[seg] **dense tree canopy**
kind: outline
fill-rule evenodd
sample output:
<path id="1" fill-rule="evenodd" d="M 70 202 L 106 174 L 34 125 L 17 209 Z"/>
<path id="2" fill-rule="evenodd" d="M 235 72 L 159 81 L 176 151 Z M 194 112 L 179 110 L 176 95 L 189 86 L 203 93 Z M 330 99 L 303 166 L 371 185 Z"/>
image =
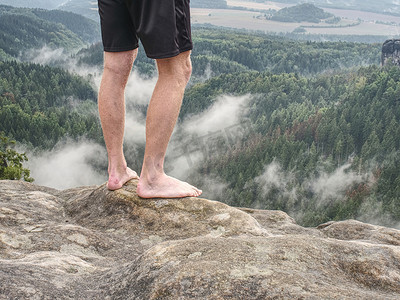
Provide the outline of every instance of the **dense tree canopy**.
<path id="1" fill-rule="evenodd" d="M 60 47 L 69 50 L 78 49 L 84 46 L 86 42 L 98 41 L 100 37 L 98 26 L 96 23 L 81 16 L 72 13 L 60 11 L 51 11 L 36 9 L 20 8 L 16 8 L 8 6 L 0 5 L 0 60 L 8 59 L 22 55 L 24 51 L 36 48 L 40 48 L 45 45 L 55 48 Z"/>
<path id="2" fill-rule="evenodd" d="M 394 220 L 400 220 L 398 184 L 400 180 L 400 170 L 396 167 L 399 161 L 400 133 L 400 81 L 400 69 L 396 67 L 386 68 L 371 66 L 351 72 L 307 78 L 301 77 L 294 74 L 248 73 L 227 74 L 210 80 L 204 84 L 193 87 L 187 94 L 184 114 L 208 108 L 215 100 L 220 91 L 231 94 L 251 94 L 255 95 L 249 104 L 250 108 L 247 117 L 251 120 L 252 130 L 234 149 L 224 147 L 203 165 L 202 169 L 205 174 L 221 176 L 229 184 L 228 197 L 233 205 L 258 207 L 272 209 L 281 209 L 296 214 L 302 211 L 300 222 L 307 225 L 314 225 L 331 219 L 354 218 L 362 217 L 366 213 L 377 216 L 388 215 Z M 309 187 L 310 182 L 318 181 L 322 174 L 331 174 L 337 171 L 339 167 L 348 164 L 348 171 L 358 178 L 353 185 L 348 186 L 343 197 L 330 199 L 320 206 L 321 195 Z M 276 162 L 290 179 L 284 188 L 272 188 L 265 194 L 257 178 L 263 174 L 265 167 Z M 292 198 L 291 190 L 296 191 L 296 199 Z M 390 222 L 389 218 L 380 222 Z"/>
<path id="3" fill-rule="evenodd" d="M 275 36 L 270 36 L 262 34 L 249 34 L 227 30 L 219 30 L 199 29 L 193 31 L 194 47 L 192 58 L 194 76 L 201 76 L 209 70 L 213 76 L 253 70 L 258 71 L 264 71 L 268 70 L 274 73 L 297 73 L 308 76 L 324 72 L 332 72 L 353 67 L 380 63 L 381 44 L 368 44 L 345 42 L 312 42 L 308 41 L 302 42 Z M 101 43 L 82 50 L 78 54 L 79 62 L 93 65 L 102 65 L 103 53 Z M 139 46 L 139 54 L 135 66 L 142 73 L 152 74 L 155 70 L 153 61 L 146 57 L 143 48 Z"/>
<path id="4" fill-rule="evenodd" d="M 72 75 L 62 69 L 28 63 L 12 62 L 0 62 L 0 130 L 17 141 L 41 148 L 50 148 L 64 136 L 70 136 L 75 138 L 85 135 L 97 140 L 101 140 L 101 130 L 95 110 L 96 104 L 96 93 L 89 81 L 76 75 Z"/>

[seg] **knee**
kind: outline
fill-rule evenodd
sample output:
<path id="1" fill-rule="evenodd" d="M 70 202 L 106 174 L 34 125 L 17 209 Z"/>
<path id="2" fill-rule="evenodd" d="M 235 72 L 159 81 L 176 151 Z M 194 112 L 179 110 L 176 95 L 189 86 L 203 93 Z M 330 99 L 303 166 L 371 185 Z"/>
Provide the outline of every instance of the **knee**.
<path id="1" fill-rule="evenodd" d="M 174 79 L 179 85 L 186 85 L 190 79 L 192 72 L 192 66 L 190 58 L 190 55 L 180 55 L 171 59 L 161 60 L 157 61 L 159 76 L 161 77 Z"/>
<path id="2" fill-rule="evenodd" d="M 190 61 L 181 65 L 177 68 L 175 68 L 173 75 L 178 85 L 181 86 L 185 87 L 188 83 L 190 79 L 192 72 L 192 67 Z"/>
<path id="3" fill-rule="evenodd" d="M 130 72 L 131 72 L 133 63 L 137 55 L 137 50 L 132 51 L 124 52 L 119 52 L 113 53 L 105 52 L 104 61 L 104 71 L 110 74 L 115 77 L 121 77 L 125 78 L 129 76 Z"/>
<path id="4" fill-rule="evenodd" d="M 182 61 L 180 65 L 176 66 L 175 70 L 173 70 L 176 79 L 179 85 L 186 86 L 190 79 L 192 72 L 192 66 L 190 58 L 188 57 L 186 60 Z"/>
<path id="5" fill-rule="evenodd" d="M 192 66 L 190 58 L 190 56 L 185 63 L 182 69 L 182 75 L 183 79 L 187 85 L 188 81 L 189 82 L 192 72 Z"/>

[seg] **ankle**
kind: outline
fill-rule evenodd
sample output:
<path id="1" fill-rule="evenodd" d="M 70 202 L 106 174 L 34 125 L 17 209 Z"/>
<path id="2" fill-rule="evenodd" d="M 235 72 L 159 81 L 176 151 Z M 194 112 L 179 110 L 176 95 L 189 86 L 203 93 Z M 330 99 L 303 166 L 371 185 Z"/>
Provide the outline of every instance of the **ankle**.
<path id="1" fill-rule="evenodd" d="M 108 166 L 108 171 L 109 175 L 112 175 L 125 172 L 127 171 L 127 164 L 125 163 L 123 164 L 110 164 L 109 168 Z"/>
<path id="2" fill-rule="evenodd" d="M 157 183 L 161 179 L 167 175 L 162 171 L 159 172 L 154 172 L 150 173 L 146 172 L 142 172 L 140 176 L 140 181 L 141 181 L 148 185 L 152 185 Z"/>
<path id="3" fill-rule="evenodd" d="M 158 155 L 154 157 L 155 156 L 145 156 L 143 163 L 141 174 L 140 176 L 146 184 L 151 185 L 157 183 L 158 181 L 166 176 L 163 166 L 164 160 L 164 153 L 162 153 Z"/>

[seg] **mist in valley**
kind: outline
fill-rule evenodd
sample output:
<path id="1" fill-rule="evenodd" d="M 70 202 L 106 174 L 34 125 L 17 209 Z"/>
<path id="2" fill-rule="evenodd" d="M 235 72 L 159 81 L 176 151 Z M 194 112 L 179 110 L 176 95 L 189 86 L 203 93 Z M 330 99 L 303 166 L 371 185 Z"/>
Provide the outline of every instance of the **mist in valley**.
<path id="1" fill-rule="evenodd" d="M 228 152 L 237 141 L 243 141 L 252 129 L 246 115 L 253 99 L 252 94 L 242 96 L 224 95 L 217 96 L 209 108 L 198 114 L 187 117 L 176 125 L 166 154 L 165 169 L 168 174 L 183 180 L 187 180 L 203 189 L 205 198 L 226 201 L 225 196 L 230 184 L 216 174 L 202 174 L 201 167 L 208 162 L 218 158 L 221 153 Z M 63 139 L 51 150 L 37 151 L 19 146 L 28 154 L 29 160 L 27 165 L 36 184 L 62 189 L 66 189 L 86 185 L 100 185 L 107 181 L 107 154 L 104 146 L 83 137 L 78 140 Z M 126 157 L 132 168 L 140 172 L 145 143 L 146 108 L 157 80 L 157 76 L 145 77 L 138 73 L 134 66 L 126 88 L 126 115 L 124 148 Z M 344 198 L 349 187 L 364 180 L 369 174 L 357 174 L 349 169 L 350 164 L 345 164 L 328 173 L 322 167 L 313 178 L 308 178 L 302 185 L 318 197 L 318 205 L 325 205 L 330 201 L 339 201 Z M 89 66 L 78 63 L 78 58 L 69 55 L 62 49 L 52 49 L 45 47 L 41 49 L 31 50 L 23 55 L 24 59 L 38 64 L 59 66 L 71 72 L 90 79 L 94 90 L 99 90 L 102 73 L 101 66 Z M 300 197 L 296 185 L 296 175 L 289 171 L 284 171 L 277 160 L 264 167 L 264 172 L 253 180 L 259 186 L 264 196 L 268 199 L 269 190 L 273 189 L 289 201 L 296 201 Z M 208 80 L 213 72 L 208 65 L 205 74 L 194 80 L 197 82 Z M 89 113 L 97 114 L 97 104 L 93 103 Z M 298 212 L 293 211 L 292 215 L 299 217 Z"/>

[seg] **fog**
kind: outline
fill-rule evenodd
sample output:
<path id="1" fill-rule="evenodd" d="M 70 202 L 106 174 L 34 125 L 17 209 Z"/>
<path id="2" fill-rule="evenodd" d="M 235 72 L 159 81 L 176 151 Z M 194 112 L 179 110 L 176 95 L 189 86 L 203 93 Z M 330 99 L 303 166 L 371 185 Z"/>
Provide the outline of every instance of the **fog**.
<path id="1" fill-rule="evenodd" d="M 251 99 L 251 95 L 239 96 L 222 95 L 215 99 L 214 103 L 202 113 L 193 116 L 187 119 L 176 127 L 177 134 L 172 138 L 168 148 L 166 159 L 166 170 L 173 176 L 183 180 L 187 178 L 191 178 L 195 179 L 203 190 L 203 196 L 211 199 L 222 197 L 228 184 L 216 175 L 204 177 L 198 170 L 202 165 L 213 159 L 222 152 L 226 151 L 235 144 L 236 140 L 243 138 L 248 132 L 249 129 L 245 117 L 247 110 L 247 105 Z"/>
<path id="2" fill-rule="evenodd" d="M 329 173 L 323 172 L 320 173 L 318 178 L 313 178 L 310 182 L 306 183 L 317 196 L 319 200 L 319 204 L 325 204 L 329 201 L 336 200 L 343 198 L 345 195 L 346 190 L 356 183 L 359 183 L 363 181 L 363 177 L 355 172 L 350 170 L 351 164 L 347 163 L 339 167 L 333 172 Z"/>
<path id="3" fill-rule="evenodd" d="M 235 97 L 231 96 L 220 96 L 209 109 L 198 115 L 191 117 L 181 124 L 176 126 L 176 131 L 179 131 L 180 139 L 172 139 L 168 147 L 165 168 L 169 175 L 185 180 L 190 176 L 204 177 L 196 173 L 198 167 L 207 160 L 213 158 L 214 153 L 210 151 L 214 147 L 215 138 L 224 139 L 227 143 L 231 143 L 235 137 L 242 137 L 244 132 L 238 129 L 244 129 L 241 123 L 245 110 L 242 106 L 249 101 L 250 96 Z M 35 183 L 59 189 L 63 189 L 86 185 L 103 184 L 107 179 L 106 171 L 107 161 L 106 149 L 102 146 L 90 141 L 84 140 L 79 141 L 63 140 L 57 144 L 53 150 L 37 153 L 30 151 L 26 152 L 29 158 L 27 166 L 31 171 L 31 176 L 35 179 Z M 145 115 L 132 109 L 126 112 L 125 142 L 131 152 L 136 147 L 143 147 L 145 142 Z M 212 198 L 220 195 L 227 184 L 215 176 L 200 181 L 208 187 L 207 195 Z M 150 79 L 145 84 L 137 86 L 137 95 L 146 95 L 154 79 Z M 225 129 L 234 126 L 235 131 L 227 135 Z M 133 94 L 126 97 L 131 97 L 131 102 L 134 98 Z M 138 103 L 142 103 L 143 99 L 138 99 Z"/>
<path id="4" fill-rule="evenodd" d="M 27 151 L 29 161 L 25 164 L 31 171 L 31 175 L 35 180 L 35 184 L 46 186 L 58 189 L 65 189 L 79 186 L 99 184 L 105 182 L 107 179 L 105 170 L 98 170 L 96 166 L 107 164 L 107 158 L 105 149 L 99 145 L 85 140 L 75 141 L 64 140 L 56 145 L 52 150 L 39 153 L 35 153 L 31 151 Z"/>
<path id="5" fill-rule="evenodd" d="M 194 178 L 201 178 L 201 182 L 208 187 L 208 197 L 218 197 L 226 186 L 226 183 L 216 176 L 204 179 L 198 172 L 198 166 L 214 156 L 215 139 L 224 140 L 227 147 L 234 143 L 236 137 L 243 137 L 246 127 L 242 124 L 251 96 L 247 95 L 238 97 L 226 95 L 222 95 L 215 99 L 212 105 L 202 113 L 185 119 L 185 121 L 176 125 L 167 151 L 165 168 L 169 175 L 185 180 L 189 177 Z M 107 160 L 106 149 L 102 146 L 87 140 L 76 141 L 64 140 L 58 143 L 55 148 L 50 151 L 40 152 L 28 151 L 29 162 L 27 166 L 30 170 L 35 183 L 59 189 L 64 189 L 84 185 L 103 184 L 107 179 Z M 124 144 L 127 160 L 135 160 L 141 162 L 143 158 L 137 156 L 145 144 L 145 108 L 149 102 L 158 77 L 144 78 L 133 69 L 126 87 L 126 114 Z M 63 49 L 51 49 L 47 47 L 29 51 L 23 55 L 24 59 L 44 65 L 57 65 L 73 73 L 83 76 L 90 76 L 95 90 L 99 89 L 102 71 L 99 67 L 80 65 L 76 59 L 67 55 Z M 206 80 L 213 74 L 209 66 L 201 80 Z M 93 113 L 98 113 L 94 103 Z"/>
<path id="6" fill-rule="evenodd" d="M 245 114 L 248 109 L 248 104 L 251 97 L 249 95 L 236 97 L 226 95 L 222 95 L 217 98 L 212 106 L 204 112 L 185 121 L 181 126 L 189 133 L 200 135 L 204 135 L 225 129 L 238 123 Z"/>
<path id="7" fill-rule="evenodd" d="M 346 191 L 355 184 L 363 181 L 368 178 L 369 174 L 360 175 L 350 169 L 351 164 L 347 163 L 338 167 L 332 172 L 327 172 L 321 167 L 317 175 L 305 179 L 301 186 L 302 189 L 306 189 L 312 193 L 318 199 L 317 204 L 318 206 L 327 204 L 330 201 L 337 201 L 345 198 Z M 279 194 L 291 200 L 288 201 L 296 200 L 298 192 L 295 188 L 299 186 L 298 180 L 294 172 L 286 171 L 283 170 L 279 162 L 274 161 L 264 167 L 263 173 L 259 176 L 255 178 L 255 182 L 260 185 L 265 196 L 273 189 L 278 190 Z"/>
<path id="8" fill-rule="evenodd" d="M 79 64 L 77 59 L 74 57 L 72 57 L 70 53 L 62 48 L 58 48 L 54 49 L 47 46 L 43 46 L 42 48 L 36 49 L 32 49 L 24 52 L 20 54 L 19 59 L 22 61 L 27 61 L 43 65 L 47 65 L 60 67 L 72 73 L 74 73 L 84 77 L 89 76 L 89 75 L 93 77 L 97 87 L 99 86 L 101 78 L 102 68 L 95 66 L 91 66 L 83 64 Z"/>
<path id="9" fill-rule="evenodd" d="M 203 165 L 229 149 L 239 140 L 248 135 L 252 124 L 245 118 L 253 96 L 249 95 L 238 96 L 221 95 L 213 99 L 211 107 L 196 115 L 192 115 L 176 125 L 166 154 L 165 169 L 168 174 L 196 185 L 204 191 L 203 196 L 212 199 L 224 199 L 229 184 L 216 175 L 203 175 L 199 170 Z M 37 184 L 60 189 L 65 189 L 80 186 L 103 184 L 107 179 L 107 155 L 105 147 L 84 138 L 78 141 L 62 140 L 52 150 L 39 152 L 21 148 L 21 152 L 26 151 L 30 161 L 26 165 L 31 171 L 31 175 Z M 140 163 L 143 157 L 138 157 L 145 144 L 145 109 L 151 97 L 157 78 L 143 78 L 134 69 L 127 84 L 126 96 L 125 151 L 128 160 L 137 159 Z M 302 189 L 307 189 L 318 199 L 317 206 L 325 205 L 330 201 L 340 201 L 345 198 L 346 191 L 353 185 L 365 181 L 369 174 L 358 174 L 350 169 L 350 164 L 344 164 L 332 172 L 325 172 L 322 167 L 317 175 L 304 181 L 301 186 Z M 264 172 L 253 180 L 260 186 L 265 197 L 272 190 L 276 190 L 289 202 L 297 201 L 300 193 L 294 172 L 284 171 L 278 161 L 274 161 L 264 167 Z M 65 69 L 82 76 L 91 76 L 94 90 L 98 90 L 101 80 L 102 70 L 98 67 L 79 65 L 76 59 L 70 57 L 61 49 L 50 49 L 45 47 L 38 50 L 32 50 L 26 53 L 26 58 L 36 63 L 62 66 Z M 362 215 L 359 219 L 372 223 L 380 223 L 382 216 L 374 214 L 374 210 L 380 212 L 379 208 L 373 207 L 374 203 L 366 201 L 361 206 Z M 213 73 L 209 66 L 201 80 L 206 80 Z M 97 107 L 94 103 L 93 113 L 97 113 Z M 294 216 L 300 217 L 298 212 L 292 212 Z M 139 173 L 140 169 L 134 168 Z"/>
<path id="10" fill-rule="evenodd" d="M 202 113 L 188 117 L 182 122 L 176 125 L 166 154 L 165 169 L 168 174 L 183 180 L 194 178 L 206 192 L 206 196 L 212 198 L 221 197 L 228 184 L 217 176 L 204 178 L 198 170 L 203 164 L 211 160 L 222 152 L 230 149 L 238 139 L 243 138 L 251 129 L 245 117 L 252 97 L 248 95 L 240 96 L 222 95 L 214 99 L 212 105 Z M 102 184 L 107 180 L 107 159 L 105 147 L 90 141 L 84 140 L 76 142 L 69 140 L 59 142 L 53 150 L 40 153 L 28 152 L 30 172 L 37 184 L 62 189 L 85 185 Z M 138 156 L 145 143 L 145 109 L 151 97 L 157 78 L 143 78 L 134 69 L 128 81 L 126 91 L 125 152 L 128 160 L 136 160 L 139 167 L 143 158 Z M 321 205 L 332 199 L 341 199 L 349 186 L 362 180 L 361 176 L 347 170 L 351 166 L 347 164 L 340 167 L 332 173 L 321 173 L 304 184 L 317 195 Z M 31 61 L 42 64 L 55 64 L 60 65 L 71 72 L 84 76 L 91 75 L 94 89 L 98 90 L 101 80 L 101 69 L 77 64 L 77 60 L 66 55 L 62 49 L 50 49 L 45 47 L 38 50 L 32 50 L 26 55 Z M 296 189 L 292 188 L 295 178 L 294 174 L 283 171 L 279 163 L 275 161 L 265 167 L 263 174 L 254 179 L 262 188 L 265 195 L 272 189 L 277 189 L 290 201 L 294 201 L 298 198 Z M 212 74 L 212 70 L 208 66 L 204 75 L 204 81 Z"/>
<path id="11" fill-rule="evenodd" d="M 295 175 L 292 173 L 284 171 L 278 161 L 273 160 L 270 164 L 264 166 L 264 170 L 262 174 L 253 180 L 261 187 L 262 191 L 265 196 L 273 189 L 277 189 L 281 195 L 288 199 L 293 200 L 297 199 L 297 193 L 296 189 L 291 187 L 295 182 Z"/>

